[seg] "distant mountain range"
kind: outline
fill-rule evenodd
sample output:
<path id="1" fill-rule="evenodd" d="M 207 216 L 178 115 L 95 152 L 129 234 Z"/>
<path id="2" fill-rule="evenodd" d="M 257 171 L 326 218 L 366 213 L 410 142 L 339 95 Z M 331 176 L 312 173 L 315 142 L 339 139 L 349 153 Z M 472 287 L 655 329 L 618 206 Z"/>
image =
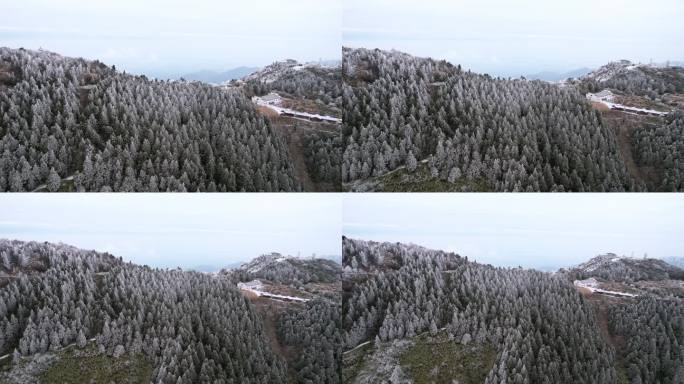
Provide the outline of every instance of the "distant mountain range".
<path id="1" fill-rule="evenodd" d="M 191 81 L 199 81 L 211 84 L 222 84 L 234 80 L 241 79 L 261 70 L 262 70 L 262 67 L 257 67 L 241 66 L 226 71 L 204 70 L 184 74 L 176 77 L 178 79 L 182 78 Z M 339 67 L 342 61 L 335 59 L 330 60 L 323 60 L 301 64 L 304 66 L 315 66 L 325 68 L 332 68 Z M 292 65 L 301 65 L 293 60 L 286 60 L 281 63 L 295 63 Z"/>
<path id="2" fill-rule="evenodd" d="M 684 257 L 666 257 L 662 259 L 664 260 L 664 261 L 670 264 L 680 268 L 684 268 Z"/>
<path id="3" fill-rule="evenodd" d="M 540 80 L 552 82 L 555 82 L 567 79 L 568 78 L 577 78 L 585 75 L 591 72 L 591 69 L 587 68 L 579 68 L 574 70 L 562 73 L 550 71 L 544 71 L 532 74 L 526 75 L 525 78 L 532 80 Z"/>
<path id="4" fill-rule="evenodd" d="M 260 69 L 257 67 L 248 67 L 242 66 L 222 72 L 209 70 L 204 70 L 192 73 L 185 74 L 179 77 L 186 80 L 195 81 L 199 81 L 212 84 L 219 84 L 236 79 L 240 79 Z"/>
<path id="5" fill-rule="evenodd" d="M 232 269 L 240 267 L 244 262 L 231 262 L 220 266 L 212 265 L 198 265 L 191 267 L 182 269 L 186 270 L 206 273 L 211 273 L 218 272 L 223 269 Z"/>

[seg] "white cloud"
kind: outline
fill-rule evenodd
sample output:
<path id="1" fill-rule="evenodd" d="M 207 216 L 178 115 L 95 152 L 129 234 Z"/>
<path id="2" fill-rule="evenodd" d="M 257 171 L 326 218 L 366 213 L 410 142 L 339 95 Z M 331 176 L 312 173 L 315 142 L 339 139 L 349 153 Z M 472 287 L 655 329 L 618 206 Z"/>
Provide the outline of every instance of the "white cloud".
<path id="1" fill-rule="evenodd" d="M 602 65 L 609 61 L 625 58 L 645 62 L 651 60 L 684 59 L 684 45 L 679 41 L 684 32 L 684 25 L 680 20 L 684 6 L 679 0 L 580 0 L 563 2 L 539 0 L 482 0 L 478 1 L 456 0 L 345 0 L 343 10 L 343 43 L 348 46 L 404 50 L 415 55 L 449 59 L 478 71 L 505 74 L 545 70 L 565 71 L 581 67 Z M 454 50 L 465 53 L 457 57 L 444 54 Z M 499 60 L 488 60 L 495 55 Z"/>
<path id="2" fill-rule="evenodd" d="M 575 264 L 601 253 L 610 251 L 628 255 L 632 253 L 663 257 L 684 255 L 684 239 L 681 235 L 684 224 L 684 201 L 676 195 L 658 194 L 401 194 L 379 195 L 344 195 L 344 232 L 346 236 L 379 241 L 410 242 L 429 247 L 453 251 L 487 263 L 544 267 Z"/>
<path id="3" fill-rule="evenodd" d="M 332 194 L 78 194 L 11 194 L 0 199 L 0 236 L 25 240 L 62 242 L 84 248 L 110 252 L 127 260 L 159 266 L 195 266 L 200 264 L 221 266 L 237 260 L 250 259 L 266 252 L 275 251 L 293 255 L 298 254 L 339 255 L 341 230 L 341 196 Z"/>
<path id="4" fill-rule="evenodd" d="M 40 0 L 26 0 L 19 2 L 4 4 L 0 18 L 2 45 L 36 49 L 40 47 L 67 55 L 112 61 L 106 63 L 133 72 L 144 72 L 148 74 L 192 71 L 202 69 L 228 69 L 238 66 L 266 65 L 276 60 L 291 58 L 306 61 L 339 57 L 341 41 L 341 0 L 320 1 L 316 0 L 268 0 L 241 2 L 236 1 L 200 0 L 190 3 L 178 0 L 161 1 L 103 0 L 98 1 L 76 0 L 56 1 Z M 101 57 L 102 52 L 110 50 L 109 55 Z"/>

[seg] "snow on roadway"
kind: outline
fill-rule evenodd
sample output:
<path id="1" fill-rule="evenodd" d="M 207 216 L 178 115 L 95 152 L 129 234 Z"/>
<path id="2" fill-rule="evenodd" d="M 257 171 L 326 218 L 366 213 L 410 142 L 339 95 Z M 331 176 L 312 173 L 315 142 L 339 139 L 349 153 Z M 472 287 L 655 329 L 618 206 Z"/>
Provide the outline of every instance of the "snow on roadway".
<path id="1" fill-rule="evenodd" d="M 318 119 L 324 121 L 334 122 L 337 123 L 341 123 L 342 119 L 324 115 L 314 114 L 298 111 L 292 109 L 279 107 L 271 105 L 265 105 L 265 106 L 274 110 L 280 115 L 285 114 L 290 114 L 296 117 L 302 117 L 308 119 Z"/>
<path id="2" fill-rule="evenodd" d="M 578 287 L 584 288 L 588 290 L 593 293 L 601 293 L 605 294 L 621 296 L 630 297 L 636 297 L 639 295 L 624 292 L 612 291 L 603 289 L 598 287 L 598 281 L 594 278 L 583 280 L 575 280 L 573 284 Z"/>
<path id="3" fill-rule="evenodd" d="M 292 301 L 303 302 L 308 302 L 310 299 L 306 299 L 284 295 L 281 295 L 255 289 L 243 287 L 239 289 L 241 289 L 252 293 L 256 295 L 256 296 L 270 298 L 286 300 Z"/>
<path id="4" fill-rule="evenodd" d="M 47 188 L 47 184 L 42 184 L 40 185 L 31 192 L 36 192 L 42 189 L 46 189 Z M 62 181 L 73 181 L 74 179 L 74 175 L 71 175 L 62 179 L 60 180 Z"/>
<path id="5" fill-rule="evenodd" d="M 292 109 L 280 107 L 264 102 L 258 97 L 255 101 L 257 105 L 266 107 L 272 109 L 280 115 L 285 114 L 303 118 L 310 120 L 318 119 L 319 120 L 338 123 L 342 123 L 342 119 L 324 115 L 314 114 L 298 111 Z"/>
<path id="6" fill-rule="evenodd" d="M 366 341 L 347 351 L 343 352 L 343 354 L 346 354 L 351 352 L 361 347 L 370 343 L 372 341 Z"/>
<path id="7" fill-rule="evenodd" d="M 588 96 L 592 94 L 588 94 L 587 97 L 589 100 L 606 105 L 609 109 L 614 110 L 618 110 L 629 113 L 637 113 L 635 114 L 643 113 L 655 115 L 660 116 L 664 116 L 668 114 L 668 112 L 657 111 L 655 110 L 642 108 L 632 107 L 620 104 L 615 103 L 599 98 Z"/>
<path id="8" fill-rule="evenodd" d="M 667 112 L 664 112 L 648 109 L 632 107 L 606 101 L 600 101 L 611 109 L 616 109 L 623 110 L 627 112 L 632 112 L 637 113 L 641 112 L 644 113 L 652 114 L 660 116 L 664 116 L 668 114 Z"/>

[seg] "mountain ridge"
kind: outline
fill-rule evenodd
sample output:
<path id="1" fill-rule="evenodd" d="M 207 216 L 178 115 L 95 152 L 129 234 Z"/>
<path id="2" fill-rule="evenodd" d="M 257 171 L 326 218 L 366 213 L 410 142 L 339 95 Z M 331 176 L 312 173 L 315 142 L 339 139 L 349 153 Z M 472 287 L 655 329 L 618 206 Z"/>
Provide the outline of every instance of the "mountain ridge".
<path id="1" fill-rule="evenodd" d="M 596 256 L 585 262 L 573 267 L 569 268 L 568 272 L 575 275 L 580 279 L 584 279 L 592 277 L 596 277 L 618 282 L 630 282 L 644 280 L 652 280 L 657 281 L 671 279 L 679 279 L 684 280 L 684 270 L 668 263 L 662 259 L 650 258 L 638 258 L 623 256 L 619 256 L 613 253 Z"/>
<path id="2" fill-rule="evenodd" d="M 564 72 L 546 71 L 542 71 L 526 75 L 524 77 L 531 80 L 542 80 L 552 82 L 556 82 L 565 80 L 571 78 L 576 78 L 587 74 L 591 72 L 591 69 L 587 67 L 583 67 L 572 70 Z"/>
<path id="3" fill-rule="evenodd" d="M 339 280 L 339 274 L 341 270 L 341 266 L 334 260 L 322 258 L 306 258 L 283 255 L 273 251 L 272 253 L 259 256 L 248 262 L 243 264 L 233 271 L 245 275 L 240 279 L 261 278 L 278 283 L 292 284 L 313 283 L 331 283 Z"/>
<path id="4" fill-rule="evenodd" d="M 216 85 L 228 82 L 232 80 L 239 79 L 259 70 L 259 67 L 240 66 L 235 68 L 224 71 L 208 70 L 203 70 L 184 74 L 176 78 L 192 81 L 201 81 L 210 84 L 216 84 Z"/>

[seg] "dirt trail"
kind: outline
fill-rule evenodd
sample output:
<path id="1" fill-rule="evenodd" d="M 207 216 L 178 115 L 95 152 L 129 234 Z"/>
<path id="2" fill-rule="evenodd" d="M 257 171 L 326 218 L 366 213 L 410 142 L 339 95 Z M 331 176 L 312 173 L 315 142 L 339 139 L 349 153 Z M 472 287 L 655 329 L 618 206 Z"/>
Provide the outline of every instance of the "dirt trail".
<path id="1" fill-rule="evenodd" d="M 270 342 L 271 346 L 275 353 L 284 358 L 287 356 L 284 348 L 280 344 L 278 340 L 276 329 L 276 314 L 271 310 L 263 310 L 262 314 L 264 322 L 264 329 L 268 338 Z"/>
<path id="2" fill-rule="evenodd" d="M 620 125 L 616 130 L 618 143 L 623 160 L 628 170 L 633 177 L 640 181 L 645 181 L 646 177 L 644 173 L 637 165 L 634 159 L 632 145 L 630 135 L 631 137 L 631 131 L 626 125 Z"/>
<path id="3" fill-rule="evenodd" d="M 287 362 L 288 375 L 292 383 L 296 375 L 296 371 L 292 365 L 297 354 L 291 347 L 281 345 L 277 336 L 276 325 L 279 314 L 286 310 L 290 304 L 282 302 L 276 302 L 254 295 L 245 294 L 255 306 L 262 319 L 265 334 L 274 353 Z M 242 291 L 243 295 L 246 292 Z"/>
<path id="4" fill-rule="evenodd" d="M 293 163 L 296 179 L 302 184 L 303 190 L 313 192 L 318 190 L 316 185 L 311 178 L 308 172 L 304 155 L 304 144 L 300 135 L 294 127 L 283 125 L 281 128 L 284 134 Z"/>
<path id="5" fill-rule="evenodd" d="M 638 166 L 633 156 L 634 150 L 632 138 L 633 132 L 637 129 L 642 129 L 646 126 L 655 124 L 647 117 L 631 115 L 626 115 L 617 111 L 603 111 L 602 116 L 604 120 L 615 132 L 618 145 L 624 163 L 630 175 L 638 181 L 648 184 L 655 182 L 657 178 L 657 171 L 652 167 Z"/>
<path id="6" fill-rule="evenodd" d="M 611 334 L 609 326 L 609 314 L 610 307 L 623 304 L 627 299 L 595 294 L 583 288 L 578 290 L 583 297 L 590 303 L 596 315 L 600 333 L 606 342 L 615 349 L 616 354 L 614 363 L 619 377 L 624 376 L 625 368 L 624 362 L 622 356 L 624 349 L 624 338 L 619 335 Z M 618 382 L 626 382 L 619 378 Z"/>
<path id="7" fill-rule="evenodd" d="M 313 181 L 307 167 L 305 155 L 304 137 L 306 133 L 311 131 L 329 134 L 339 134 L 339 129 L 336 124 L 320 123 L 294 117 L 285 116 L 281 116 L 273 110 L 264 106 L 257 106 L 258 111 L 268 118 L 275 129 L 281 132 L 286 141 L 293 165 L 296 180 L 301 184 L 304 191 L 309 192 L 326 192 L 338 189 L 328 183 L 320 183 Z"/>

